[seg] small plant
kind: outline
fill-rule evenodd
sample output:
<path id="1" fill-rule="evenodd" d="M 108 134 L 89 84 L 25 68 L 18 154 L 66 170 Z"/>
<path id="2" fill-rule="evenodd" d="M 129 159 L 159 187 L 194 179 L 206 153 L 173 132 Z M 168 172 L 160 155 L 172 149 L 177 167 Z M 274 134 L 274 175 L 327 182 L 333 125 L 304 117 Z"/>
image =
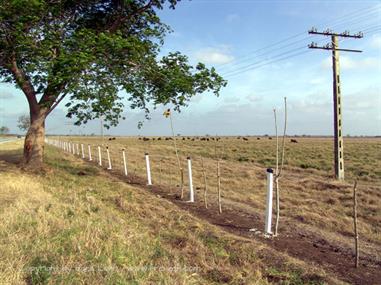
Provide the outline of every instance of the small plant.
<path id="1" fill-rule="evenodd" d="M 276 137 L 276 165 L 275 178 L 276 198 L 276 216 L 275 229 L 274 236 L 278 236 L 278 229 L 280 214 L 280 199 L 279 180 L 281 177 L 282 172 L 284 164 L 285 145 L 285 141 L 287 124 L 287 100 L 285 96 L 284 99 L 284 126 L 282 142 L 281 159 L 281 165 L 279 169 L 279 140 L 278 135 L 277 124 L 276 109 L 273 110 L 274 112 L 275 129 Z"/>
<path id="2" fill-rule="evenodd" d="M 178 150 L 176 142 L 176 137 L 174 131 L 173 122 L 170 109 L 167 109 L 163 114 L 166 118 L 170 117 L 170 123 L 172 134 L 177 161 L 180 174 L 180 183 L 181 195 L 181 199 L 183 199 L 184 195 L 184 175 L 183 170 L 179 157 Z"/>
<path id="3" fill-rule="evenodd" d="M 31 284 L 48 284 L 49 279 L 51 278 L 52 272 L 52 264 L 49 260 L 39 257 L 37 257 L 31 261 L 29 268 L 30 274 L 27 278 L 28 283 Z"/>

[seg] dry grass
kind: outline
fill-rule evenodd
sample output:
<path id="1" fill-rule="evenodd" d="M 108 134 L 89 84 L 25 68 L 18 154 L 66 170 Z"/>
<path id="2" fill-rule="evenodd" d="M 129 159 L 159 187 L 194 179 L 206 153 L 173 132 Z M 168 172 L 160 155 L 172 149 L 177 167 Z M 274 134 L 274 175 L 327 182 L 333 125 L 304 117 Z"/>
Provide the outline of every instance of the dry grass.
<path id="1" fill-rule="evenodd" d="M 380 260 L 381 256 L 378 249 L 381 245 L 381 139 L 346 138 L 345 149 L 346 182 L 337 182 L 333 177 L 332 138 L 297 138 L 298 143 L 291 143 L 287 140 L 284 178 L 280 181 L 281 195 L 281 213 L 280 232 L 286 225 L 298 228 L 308 229 L 321 235 L 333 243 L 352 248 L 352 234 L 353 230 L 352 213 L 352 182 L 356 176 L 359 180 L 359 227 L 362 243 L 361 249 L 363 253 L 375 256 Z M 203 180 L 201 162 L 201 157 L 204 158 L 206 170 L 207 170 L 210 202 L 216 204 L 216 155 L 221 156 L 223 204 L 231 204 L 239 208 L 244 208 L 248 211 L 262 215 L 264 211 L 265 191 L 265 168 L 275 166 L 275 141 L 265 137 L 251 138 L 247 141 L 235 138 L 223 138 L 217 143 L 211 139 L 207 141 L 194 140 L 178 138 L 178 143 L 184 169 L 186 169 L 186 156 L 190 155 L 192 159 L 196 199 L 202 199 Z M 174 153 L 173 142 L 164 138 L 146 141 L 135 138 L 119 138 L 107 142 L 111 150 L 114 167 L 121 168 L 120 148 L 126 148 L 130 172 L 145 177 L 144 152 L 150 152 L 154 183 L 158 182 L 159 168 L 159 160 L 163 159 L 162 180 L 165 185 L 174 188 L 179 184 Z M 72 141 L 79 141 L 96 145 L 100 142 L 99 138 L 92 137 L 72 138 Z M 105 153 L 101 157 L 106 158 Z"/>
<path id="2" fill-rule="evenodd" d="M 0 183 L 0 284 L 219 284 L 223 283 L 238 284 L 267 284 L 267 277 L 288 284 L 317 283 L 316 275 L 324 276 L 324 272 L 279 254 L 278 265 L 265 264 L 262 256 L 275 253 L 258 242 L 231 236 L 177 208 L 172 204 L 141 189 L 126 184 L 93 166 L 67 155 L 64 158 L 59 150 L 47 146 L 46 151 L 46 162 L 49 168 L 47 173 L 37 176 L 21 172 L 14 164 L 1 161 Z M 3 144 L 0 148 L 0 156 L 8 158 L 20 154 L 21 142 L 17 144 Z M 212 167 L 212 162 L 208 161 L 208 167 Z"/>

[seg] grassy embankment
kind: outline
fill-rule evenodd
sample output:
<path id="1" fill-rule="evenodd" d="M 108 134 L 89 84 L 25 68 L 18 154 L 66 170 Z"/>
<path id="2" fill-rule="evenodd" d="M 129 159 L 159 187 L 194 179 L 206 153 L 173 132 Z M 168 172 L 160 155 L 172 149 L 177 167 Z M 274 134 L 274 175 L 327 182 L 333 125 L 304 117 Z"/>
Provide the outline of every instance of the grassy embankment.
<path id="1" fill-rule="evenodd" d="M 128 185 L 113 177 L 96 167 L 69 156 L 63 156 L 62 152 L 51 147 L 46 147 L 46 155 L 47 173 L 40 175 L 34 175 L 21 172 L 14 164 L 0 160 L 0 284 L 210 284 L 216 283 L 247 284 L 266 284 L 267 280 L 284 282 L 284 284 L 305 284 L 323 273 L 305 264 L 276 253 L 262 244 L 255 241 L 231 236 L 177 208 L 173 204 L 153 195 L 146 190 Z M 19 158 L 21 151 L 21 142 L 0 145 L 0 157 L 14 162 Z M 264 256 L 273 256 L 272 261 Z"/>
<path id="2" fill-rule="evenodd" d="M 362 243 L 361 249 L 362 254 L 376 256 L 377 260 L 381 258 L 378 250 L 381 245 L 381 140 L 377 139 L 345 139 L 346 182 L 341 183 L 333 179 L 332 138 L 297 138 L 298 143 L 291 143 L 287 139 L 286 150 L 285 172 L 280 182 L 281 188 L 281 229 L 289 227 L 307 229 L 349 250 L 353 250 L 352 191 L 352 184 L 355 177 L 359 177 L 359 227 Z M 203 200 L 203 180 L 201 158 L 203 156 L 208 177 L 208 196 L 211 204 L 216 205 L 216 169 L 215 152 L 221 159 L 223 204 L 231 204 L 248 212 L 263 215 L 265 204 L 265 168 L 275 164 L 275 140 L 250 138 L 248 142 L 234 138 L 222 138 L 217 144 L 213 141 L 204 141 L 179 138 L 178 143 L 186 178 L 186 156 L 192 156 L 194 185 L 197 187 L 196 200 Z M 115 141 L 104 140 L 110 147 L 114 167 L 122 171 L 120 148 L 126 148 L 130 172 L 145 177 L 144 152 L 150 152 L 153 181 L 157 184 L 163 184 L 173 190 L 179 181 L 172 141 L 151 139 L 145 142 L 136 138 L 124 138 L 118 137 Z M 84 137 L 73 137 L 72 140 L 93 144 L 93 157 L 97 159 L 96 145 L 101 143 L 100 138 Z M 107 158 L 104 151 L 102 157 Z"/>

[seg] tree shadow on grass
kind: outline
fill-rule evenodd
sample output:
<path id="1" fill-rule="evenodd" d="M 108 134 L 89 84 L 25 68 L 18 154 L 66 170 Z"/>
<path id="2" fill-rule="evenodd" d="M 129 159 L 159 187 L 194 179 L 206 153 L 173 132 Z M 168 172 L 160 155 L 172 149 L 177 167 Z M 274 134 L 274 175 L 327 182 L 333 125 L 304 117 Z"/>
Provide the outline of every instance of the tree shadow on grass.
<path id="1" fill-rule="evenodd" d="M 18 149 L 14 150 L 0 150 L 0 171 L 9 171 L 9 164 L 11 164 L 15 166 L 18 166 L 22 158 L 22 149 Z"/>

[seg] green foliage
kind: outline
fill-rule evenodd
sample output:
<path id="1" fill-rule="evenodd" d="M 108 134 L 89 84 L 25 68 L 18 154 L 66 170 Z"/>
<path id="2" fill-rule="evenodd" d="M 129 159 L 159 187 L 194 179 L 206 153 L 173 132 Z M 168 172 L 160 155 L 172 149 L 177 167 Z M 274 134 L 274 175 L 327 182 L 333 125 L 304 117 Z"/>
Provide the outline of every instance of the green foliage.
<path id="1" fill-rule="evenodd" d="M 17 125 L 19 129 L 23 131 L 27 131 L 29 129 L 30 125 L 30 117 L 27 115 L 21 115 L 20 117 L 19 115 L 18 121 L 18 125 Z"/>
<path id="2" fill-rule="evenodd" d="M 8 134 L 10 130 L 9 129 L 9 128 L 5 126 L 1 126 L 3 127 L 0 127 L 0 134 Z"/>
<path id="3" fill-rule="evenodd" d="M 39 257 L 35 257 L 30 264 L 30 275 L 27 277 L 29 284 L 48 284 L 49 279 L 51 278 L 52 272 L 53 266 L 52 268 L 52 263 L 44 258 Z"/>
<path id="4" fill-rule="evenodd" d="M 0 2 L 0 77 L 6 82 L 13 83 L 24 91 L 27 96 L 38 99 L 38 106 L 50 110 L 56 107 L 62 97 L 69 97 L 67 117 L 75 117 L 77 125 L 102 116 L 106 127 L 117 124 L 119 120 L 123 118 L 122 114 L 126 101 L 130 107 L 145 110 L 148 119 L 149 109 L 161 104 L 170 105 L 178 111 L 185 106 L 191 97 L 199 93 L 210 91 L 217 95 L 222 87 L 226 85 L 226 81 L 216 73 L 214 68 L 208 69 L 205 65 L 200 63 L 195 66 L 189 65 L 187 57 L 178 52 L 159 58 L 159 54 L 165 35 L 171 30 L 158 18 L 157 11 L 167 6 L 174 10 L 177 0 L 13 0 L 5 0 Z M 30 83 L 32 88 L 27 88 L 25 83 Z"/>

